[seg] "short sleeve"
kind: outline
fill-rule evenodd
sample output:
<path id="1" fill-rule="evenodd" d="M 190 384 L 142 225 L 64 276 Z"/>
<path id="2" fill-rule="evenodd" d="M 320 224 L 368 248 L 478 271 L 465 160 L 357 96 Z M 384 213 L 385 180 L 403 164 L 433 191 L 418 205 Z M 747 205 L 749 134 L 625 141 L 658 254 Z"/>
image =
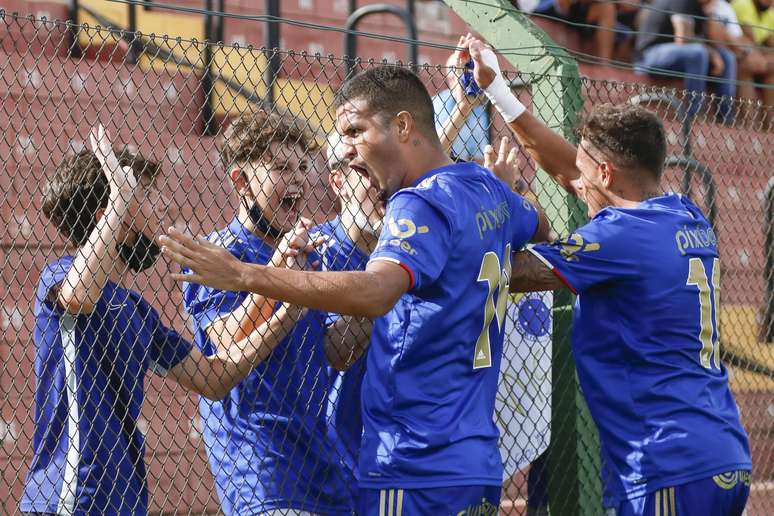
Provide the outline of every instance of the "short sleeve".
<path id="1" fill-rule="evenodd" d="M 631 234 L 620 220 L 603 217 L 594 220 L 577 230 L 568 237 L 560 239 L 550 244 L 538 244 L 528 249 L 548 266 L 574 293 L 578 294 L 590 288 L 607 282 L 625 279 L 636 275 L 639 268 L 637 257 L 638 253 L 635 242 L 630 238 Z"/>
<path id="2" fill-rule="evenodd" d="M 534 237 L 539 223 L 539 219 L 537 209 L 528 201 L 518 194 L 511 192 L 510 195 L 512 232 L 511 239 L 512 249 L 516 250 L 520 249 Z"/>
<path id="3" fill-rule="evenodd" d="M 239 292 L 217 290 L 199 285 L 186 283 L 183 288 L 183 293 L 186 310 L 192 315 L 200 328 L 204 330 L 214 321 L 219 319 L 232 312 L 241 305 L 245 298 L 246 294 Z"/>
<path id="4" fill-rule="evenodd" d="M 149 366 L 154 373 L 163 376 L 191 353 L 192 345 L 175 331 L 167 327 L 161 322 L 157 312 L 142 299 L 135 314 L 143 314 L 145 326 L 150 329 L 150 344 L 148 352 Z"/>
<path id="5" fill-rule="evenodd" d="M 449 220 L 441 210 L 415 191 L 398 192 L 390 201 L 385 218 L 385 225 L 376 248 L 368 263 L 379 261 L 388 261 L 398 264 L 408 272 L 411 278 L 411 289 L 419 289 L 428 285 L 438 278 L 446 264 L 451 251 L 451 226 Z"/>

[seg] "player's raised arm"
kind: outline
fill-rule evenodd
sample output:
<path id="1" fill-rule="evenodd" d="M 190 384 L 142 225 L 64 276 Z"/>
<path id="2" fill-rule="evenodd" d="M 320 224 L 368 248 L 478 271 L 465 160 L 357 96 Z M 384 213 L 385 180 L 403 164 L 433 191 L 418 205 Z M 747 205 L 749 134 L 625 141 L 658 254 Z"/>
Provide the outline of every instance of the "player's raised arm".
<path id="1" fill-rule="evenodd" d="M 297 322 L 303 309 L 285 304 L 265 322 L 253 330 L 248 336 L 237 342 L 221 343 L 216 354 L 208 356 L 203 355 L 197 348 L 193 347 L 189 355 L 167 373 L 173 380 L 200 395 L 212 400 L 221 400 L 260 363 L 267 359 L 272 352 L 291 331 Z"/>
<path id="2" fill-rule="evenodd" d="M 159 237 L 163 254 L 193 272 L 189 274 L 172 274 L 174 280 L 198 283 L 222 290 L 253 292 L 278 300 L 323 311 L 355 316 L 378 317 L 388 312 L 402 295 L 410 289 L 410 275 L 399 265 L 386 261 L 370 262 L 366 271 L 338 272 L 313 272 L 282 269 L 241 262 L 227 250 L 201 239 L 195 240 L 184 235 L 174 228 L 169 228 L 167 235 Z"/>
<path id="3" fill-rule="evenodd" d="M 459 77 L 452 68 L 464 67 L 469 59 L 466 52 L 463 58 L 463 46 L 466 36 L 462 36 L 458 43 L 458 49 L 453 52 L 446 62 L 448 76 L 446 78 L 450 93 L 455 102 L 454 106 L 445 121 L 438 130 L 438 136 L 445 152 L 450 155 L 453 153 L 453 144 L 459 136 L 469 117 L 485 98 L 480 92 L 476 95 L 468 94 L 465 87 Z"/>
<path id="4" fill-rule="evenodd" d="M 469 35 L 464 42 L 474 63 L 474 78 L 503 117 L 520 143 L 542 169 L 546 171 L 560 186 L 570 193 L 578 195 L 576 184 L 580 176 L 575 160 L 577 151 L 574 146 L 527 111 L 513 94 L 500 72 L 496 54 L 481 41 Z"/>
<path id="5" fill-rule="evenodd" d="M 271 318 L 276 304 L 275 300 L 253 293 L 245 298 L 241 305 L 233 311 L 214 321 L 207 328 L 207 335 L 211 342 L 215 344 L 218 349 L 224 349 L 248 337 Z M 313 250 L 315 243 L 309 240 L 308 231 L 311 221 L 302 217 L 293 229 L 286 234 L 279 243 L 270 263 L 276 267 L 290 267 L 290 260 L 295 260 L 303 253 L 307 253 Z"/>
<path id="6" fill-rule="evenodd" d="M 123 222 L 139 187 L 131 168 L 121 166 L 113 150 L 109 135 L 102 125 L 91 130 L 90 137 L 92 149 L 100 164 L 109 186 L 109 196 L 107 206 L 98 216 L 98 221 L 87 241 L 79 250 L 66 277 L 61 284 L 58 295 L 58 303 L 68 312 L 74 314 L 87 314 L 92 312 L 112 271 L 116 265 L 118 255 L 117 246 Z"/>

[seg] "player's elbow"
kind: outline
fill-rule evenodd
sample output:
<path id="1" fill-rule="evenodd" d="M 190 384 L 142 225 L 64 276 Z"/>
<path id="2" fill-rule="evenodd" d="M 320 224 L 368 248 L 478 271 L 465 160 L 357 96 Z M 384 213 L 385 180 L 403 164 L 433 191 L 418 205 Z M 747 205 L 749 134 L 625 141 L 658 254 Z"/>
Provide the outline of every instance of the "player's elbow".
<path id="1" fill-rule="evenodd" d="M 213 383 L 208 382 L 199 387 L 197 394 L 211 401 L 222 401 L 227 397 L 231 389 L 231 388 L 221 381 L 217 381 Z"/>
<path id="2" fill-rule="evenodd" d="M 393 306 L 386 303 L 373 303 L 363 307 L 360 314 L 356 314 L 372 319 L 384 316 L 389 312 L 392 307 Z"/>
<path id="3" fill-rule="evenodd" d="M 96 302 L 92 300 L 86 295 L 81 295 L 74 289 L 66 289 L 62 288 L 57 297 L 57 301 L 60 307 L 68 314 L 77 315 L 91 314 L 96 309 Z"/>

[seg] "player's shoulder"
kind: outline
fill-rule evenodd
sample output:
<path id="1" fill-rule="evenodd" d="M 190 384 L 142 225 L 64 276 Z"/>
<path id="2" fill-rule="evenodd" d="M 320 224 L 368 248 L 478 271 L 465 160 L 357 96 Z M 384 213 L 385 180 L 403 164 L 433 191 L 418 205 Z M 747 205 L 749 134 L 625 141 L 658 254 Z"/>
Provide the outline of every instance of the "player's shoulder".
<path id="1" fill-rule="evenodd" d="M 443 210 L 451 210 L 456 206 L 455 199 L 459 199 L 460 193 L 464 191 L 468 191 L 477 184 L 484 185 L 483 191 L 491 193 L 489 185 L 494 176 L 488 171 L 474 162 L 461 162 L 448 165 L 432 171 L 418 180 L 414 185 L 404 188 L 393 194 L 390 201 L 401 198 L 418 197 Z"/>
<path id="2" fill-rule="evenodd" d="M 72 265 L 73 261 L 73 257 L 69 255 L 59 257 L 48 263 L 41 271 L 39 282 L 39 287 L 46 290 L 46 291 L 64 280 Z"/>

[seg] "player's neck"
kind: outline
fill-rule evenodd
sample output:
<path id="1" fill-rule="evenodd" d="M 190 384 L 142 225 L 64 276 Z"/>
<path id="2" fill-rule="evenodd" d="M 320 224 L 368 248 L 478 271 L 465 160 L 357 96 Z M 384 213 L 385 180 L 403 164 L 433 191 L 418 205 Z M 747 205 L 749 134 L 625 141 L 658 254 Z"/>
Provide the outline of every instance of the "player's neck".
<path id="1" fill-rule="evenodd" d="M 406 160 L 407 166 L 407 170 L 402 187 L 407 187 L 413 184 L 420 178 L 432 170 L 453 164 L 453 162 L 440 146 L 424 140 L 419 140 L 421 143 L 414 148 Z"/>
<path id="2" fill-rule="evenodd" d="M 660 195 L 656 186 L 649 184 L 646 188 L 638 187 L 632 187 L 620 189 L 614 189 L 608 193 L 608 197 L 611 205 L 620 208 L 635 208 L 641 203 L 647 200 Z"/>
<path id="3" fill-rule="evenodd" d="M 242 207 L 241 206 L 238 215 L 238 219 L 245 229 L 260 239 L 266 244 L 273 248 L 276 248 L 276 242 L 274 238 L 258 230 L 255 224 L 248 215 L 247 210 Z"/>

